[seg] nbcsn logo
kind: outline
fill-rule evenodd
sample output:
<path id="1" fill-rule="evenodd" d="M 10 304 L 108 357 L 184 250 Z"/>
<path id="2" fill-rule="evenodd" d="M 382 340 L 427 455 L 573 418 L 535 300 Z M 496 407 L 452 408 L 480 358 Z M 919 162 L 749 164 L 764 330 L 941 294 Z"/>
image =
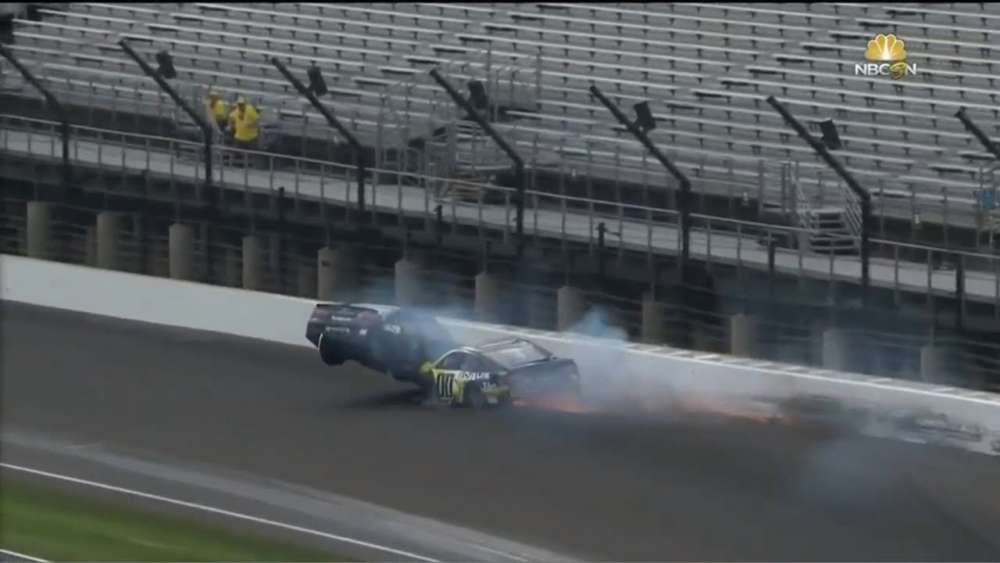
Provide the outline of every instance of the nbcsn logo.
<path id="1" fill-rule="evenodd" d="M 906 63 L 907 54 L 904 42 L 893 34 L 879 34 L 868 42 L 865 57 L 868 62 L 855 64 L 855 74 L 863 76 L 889 76 L 893 79 L 900 79 L 905 76 L 917 75 L 917 65 Z"/>

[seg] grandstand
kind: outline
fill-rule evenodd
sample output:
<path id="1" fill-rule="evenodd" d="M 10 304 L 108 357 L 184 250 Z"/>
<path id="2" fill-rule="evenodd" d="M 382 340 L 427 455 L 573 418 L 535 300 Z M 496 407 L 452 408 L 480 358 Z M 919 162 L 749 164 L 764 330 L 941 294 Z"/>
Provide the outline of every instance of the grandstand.
<path id="1" fill-rule="evenodd" d="M 462 130 L 459 144 L 479 153 L 475 158 L 393 158 L 456 120 L 456 108 L 425 75 L 436 66 L 454 81 L 481 80 L 503 116 L 495 126 L 527 155 L 532 169 L 569 171 L 646 186 L 655 191 L 673 182 L 587 93 L 593 82 L 625 105 L 648 100 L 660 126 L 652 136 L 694 181 L 696 193 L 752 198 L 760 206 L 788 206 L 777 187 L 793 161 L 804 200 L 814 208 L 843 206 L 844 187 L 762 100 L 773 93 L 813 127 L 826 118 L 836 118 L 844 148 L 836 154 L 874 195 L 876 213 L 902 218 L 983 228 L 974 194 L 993 179 L 986 174 L 991 157 L 952 115 L 964 106 L 991 135 L 999 130 L 995 64 L 996 34 L 987 29 L 1000 15 L 995 4 L 965 4 L 931 9 L 924 6 L 848 4 L 719 5 L 691 3 L 627 5 L 550 3 L 453 5 L 449 4 L 124 4 L 72 3 L 40 7 L 35 18 L 15 20 L 15 52 L 38 69 L 53 90 L 92 105 L 112 105 L 160 115 L 174 110 L 115 44 L 122 37 L 147 56 L 166 48 L 174 57 L 179 86 L 195 100 L 209 86 L 253 96 L 265 110 L 272 130 L 327 136 L 322 118 L 308 108 L 266 59 L 275 54 L 299 72 L 316 63 L 324 72 L 331 92 L 327 100 L 378 154 L 377 168 L 407 165 L 445 177 L 463 165 L 488 169 L 505 164 L 505 157 L 477 132 Z M 908 80 L 882 80 L 853 75 L 868 40 L 876 31 L 896 32 L 907 42 L 908 60 L 919 67 L 919 75 Z"/>
<path id="2" fill-rule="evenodd" d="M 491 125 L 525 158 L 530 179 L 526 230 L 534 237 L 596 245 L 595 224 L 607 221 L 620 249 L 666 255 L 678 252 L 677 182 L 587 91 L 594 84 L 623 108 L 647 101 L 658 125 L 648 135 L 691 180 L 696 199 L 692 253 L 705 262 L 835 282 L 858 282 L 859 201 L 764 100 L 773 94 L 818 137 L 821 122 L 834 119 L 842 147 L 832 152 L 871 194 L 874 217 L 872 284 L 895 291 L 965 299 L 1000 310 L 1000 213 L 982 202 L 1000 186 L 996 160 L 954 115 L 961 107 L 988 136 L 1000 135 L 996 22 L 1000 12 L 996 4 L 708 3 L 418 3 L 344 4 L 300 3 L 41 3 L 14 19 L 9 48 L 72 112 L 76 161 L 138 172 L 156 170 L 197 182 L 200 132 L 118 46 L 123 39 L 152 64 L 157 52 L 169 52 L 178 76 L 169 82 L 197 108 L 212 87 L 230 99 L 246 94 L 263 112 L 268 165 L 262 173 L 219 165 L 217 182 L 237 189 L 273 191 L 276 185 L 294 186 L 294 194 L 350 206 L 352 156 L 345 142 L 269 61 L 274 56 L 302 78 L 313 65 L 321 70 L 329 91 L 322 100 L 367 148 L 372 198 L 400 214 L 431 219 L 436 205 L 463 224 L 510 231 L 511 162 L 428 75 L 435 68 L 463 92 L 470 81 L 482 82 Z M 35 109 L 36 91 L 4 62 L 0 91 L 6 107 L 0 120 L 4 152 L 49 157 L 58 154 L 51 114 Z M 857 76 L 871 37 L 893 32 L 903 39 L 915 77 Z M 772 239 L 796 248 L 768 252 Z M 964 278 L 940 264 L 961 262 Z"/>

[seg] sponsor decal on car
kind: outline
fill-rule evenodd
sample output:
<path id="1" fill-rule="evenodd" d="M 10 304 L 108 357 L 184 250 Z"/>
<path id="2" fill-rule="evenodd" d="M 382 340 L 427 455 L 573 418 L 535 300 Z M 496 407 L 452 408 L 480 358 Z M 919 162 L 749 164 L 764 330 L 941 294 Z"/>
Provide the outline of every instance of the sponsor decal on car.
<path id="1" fill-rule="evenodd" d="M 489 372 L 463 372 L 465 371 L 459 373 L 458 380 L 465 381 L 476 381 L 487 380 L 491 377 Z"/>

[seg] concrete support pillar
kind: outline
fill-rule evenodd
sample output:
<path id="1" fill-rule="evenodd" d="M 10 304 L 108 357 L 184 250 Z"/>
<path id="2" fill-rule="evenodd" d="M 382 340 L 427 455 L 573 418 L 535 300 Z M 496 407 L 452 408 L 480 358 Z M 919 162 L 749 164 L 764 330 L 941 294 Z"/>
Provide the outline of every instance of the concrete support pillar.
<path id="1" fill-rule="evenodd" d="M 317 292 L 316 297 L 321 300 L 350 300 L 356 292 L 359 280 L 360 265 L 358 252 L 351 246 L 346 245 L 335 248 L 329 247 L 322 248 L 318 251 L 317 262 Z"/>
<path id="2" fill-rule="evenodd" d="M 666 339 L 665 322 L 665 308 L 663 304 L 648 294 L 644 296 L 641 307 L 642 318 L 641 321 L 641 338 L 644 343 L 653 344 L 660 344 L 664 343 Z"/>
<path id="3" fill-rule="evenodd" d="M 174 279 L 189 280 L 194 279 L 193 262 L 194 237 L 192 226 L 176 223 L 169 226 L 168 258 L 169 262 L 169 277 Z"/>
<path id="4" fill-rule="evenodd" d="M 50 258 L 50 208 L 47 202 L 32 201 L 27 203 L 27 222 L 26 245 L 27 255 L 33 258 L 46 259 Z"/>
<path id="5" fill-rule="evenodd" d="M 476 319 L 487 322 L 495 322 L 497 319 L 497 312 L 499 293 L 499 288 L 496 278 L 492 275 L 486 272 L 481 272 L 475 278 L 475 301 L 474 306 Z"/>
<path id="6" fill-rule="evenodd" d="M 730 348 L 729 353 L 735 356 L 748 357 L 753 357 L 754 352 L 753 347 L 753 343 L 755 339 L 754 317 L 741 313 L 732 316 L 730 319 Z"/>
<path id="7" fill-rule="evenodd" d="M 584 314 L 585 302 L 582 294 L 579 289 L 569 286 L 563 286 L 557 290 L 557 330 L 562 331 L 567 331 L 580 321 Z"/>
<path id="8" fill-rule="evenodd" d="M 111 212 L 100 212 L 97 217 L 97 226 L 96 230 L 97 246 L 97 266 L 106 269 L 117 269 L 119 265 L 118 232 L 119 224 L 119 220 L 118 216 Z"/>
<path id="9" fill-rule="evenodd" d="M 317 284 L 318 278 L 316 265 L 309 261 L 296 260 L 297 268 L 297 294 L 302 297 L 313 298 L 317 298 Z"/>
<path id="10" fill-rule="evenodd" d="M 242 238 L 242 288 L 255 290 L 261 288 L 261 274 L 262 276 L 260 245 L 259 239 L 255 236 L 249 235 Z"/>
<path id="11" fill-rule="evenodd" d="M 920 348 L 920 376 L 922 381 L 929 382 L 941 382 L 947 379 L 948 375 L 947 371 L 948 367 L 947 354 L 947 350 L 939 345 L 927 344 Z"/>
<path id="12" fill-rule="evenodd" d="M 847 340 L 847 336 L 845 332 L 839 329 L 826 329 L 822 335 L 822 366 L 827 369 L 838 370 L 849 370 L 850 345 Z"/>
<path id="13" fill-rule="evenodd" d="M 396 262 L 395 267 L 395 292 L 396 304 L 402 306 L 414 305 L 419 298 L 420 284 L 420 269 L 417 263 L 404 258 Z"/>

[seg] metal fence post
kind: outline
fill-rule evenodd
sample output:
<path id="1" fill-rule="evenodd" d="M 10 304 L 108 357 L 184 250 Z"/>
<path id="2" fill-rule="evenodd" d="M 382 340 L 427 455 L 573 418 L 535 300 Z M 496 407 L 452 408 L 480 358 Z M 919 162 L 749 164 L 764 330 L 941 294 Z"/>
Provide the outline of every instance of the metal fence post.
<path id="1" fill-rule="evenodd" d="M 122 39 L 118 43 L 122 50 L 140 66 L 141 70 L 159 86 L 200 128 L 203 136 L 204 148 L 204 183 L 207 200 L 213 212 L 217 211 L 219 195 L 213 188 L 213 132 L 212 128 L 202 114 L 193 110 L 190 106 L 162 76 L 155 70 L 130 46 L 126 40 Z"/>
<path id="2" fill-rule="evenodd" d="M 0 44 L 0 55 L 11 63 L 33 87 L 41 93 L 60 123 L 60 132 L 62 148 L 61 162 L 64 196 L 68 196 L 72 186 L 72 168 L 70 162 L 69 140 L 70 134 L 70 126 L 67 112 L 64 107 L 54 95 L 37 79 L 31 71 L 20 62 L 6 46 Z"/>
<path id="3" fill-rule="evenodd" d="M 625 116 L 618 107 L 605 96 L 596 86 L 592 85 L 589 90 L 636 139 L 678 180 L 680 187 L 677 199 L 677 206 L 680 213 L 679 219 L 681 236 L 680 262 L 681 278 L 689 268 L 690 250 L 690 219 L 691 195 L 691 184 L 687 176 L 668 159 L 649 138 L 643 130 Z"/>

